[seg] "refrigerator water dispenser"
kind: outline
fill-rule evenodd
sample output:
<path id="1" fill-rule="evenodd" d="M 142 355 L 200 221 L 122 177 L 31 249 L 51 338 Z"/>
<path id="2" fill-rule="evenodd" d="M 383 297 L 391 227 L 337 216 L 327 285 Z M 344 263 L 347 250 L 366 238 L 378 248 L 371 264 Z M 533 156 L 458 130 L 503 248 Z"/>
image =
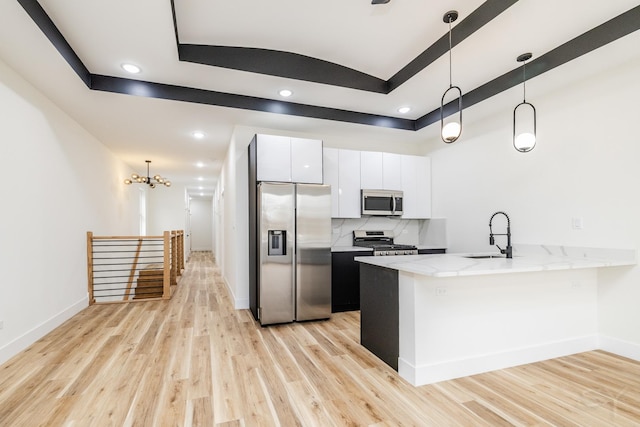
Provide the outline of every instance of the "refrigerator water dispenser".
<path id="1" fill-rule="evenodd" d="M 281 256 L 286 255 L 286 230 L 268 230 L 268 256 Z"/>

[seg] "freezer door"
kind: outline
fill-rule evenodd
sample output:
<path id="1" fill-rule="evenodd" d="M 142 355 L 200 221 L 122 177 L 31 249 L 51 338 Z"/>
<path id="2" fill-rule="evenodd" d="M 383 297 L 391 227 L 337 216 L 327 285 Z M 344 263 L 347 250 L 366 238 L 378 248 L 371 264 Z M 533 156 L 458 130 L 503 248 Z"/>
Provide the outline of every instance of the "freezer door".
<path id="1" fill-rule="evenodd" d="M 259 318 L 262 325 L 291 322 L 295 318 L 294 295 L 294 240 L 295 215 L 294 211 L 295 189 L 294 184 L 260 183 L 258 189 L 259 257 L 258 273 L 259 305 Z"/>
<path id="2" fill-rule="evenodd" d="M 330 317 L 331 313 L 331 195 L 330 185 L 296 184 L 296 320 L 301 321 L 306 320 L 325 319 Z"/>

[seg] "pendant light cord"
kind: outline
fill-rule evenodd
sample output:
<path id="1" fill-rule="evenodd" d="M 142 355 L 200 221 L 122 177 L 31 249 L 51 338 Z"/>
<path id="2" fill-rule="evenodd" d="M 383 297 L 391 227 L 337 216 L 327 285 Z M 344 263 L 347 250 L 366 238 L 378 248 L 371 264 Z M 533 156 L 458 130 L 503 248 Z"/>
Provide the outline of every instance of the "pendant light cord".
<path id="1" fill-rule="evenodd" d="M 452 20 L 450 15 L 448 22 L 449 28 L 449 56 L 450 74 L 449 72 L 450 78 L 450 88 L 452 88 L 453 87 L 452 82 L 452 45 L 451 28 L 451 24 Z"/>
<path id="2" fill-rule="evenodd" d="M 523 61 L 523 101 L 526 102 L 526 61 Z"/>

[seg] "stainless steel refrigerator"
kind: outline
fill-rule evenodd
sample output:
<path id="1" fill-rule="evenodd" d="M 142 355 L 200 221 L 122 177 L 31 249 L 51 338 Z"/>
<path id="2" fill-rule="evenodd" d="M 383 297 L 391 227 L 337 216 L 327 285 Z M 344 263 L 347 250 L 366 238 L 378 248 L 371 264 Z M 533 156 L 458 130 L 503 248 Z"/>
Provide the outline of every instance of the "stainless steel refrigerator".
<path id="1" fill-rule="evenodd" d="M 256 246 L 257 254 L 255 302 L 257 306 L 254 312 L 262 325 L 329 318 L 331 313 L 331 206 L 330 185 L 274 183 L 262 182 L 257 185 L 256 237 L 258 241 Z"/>

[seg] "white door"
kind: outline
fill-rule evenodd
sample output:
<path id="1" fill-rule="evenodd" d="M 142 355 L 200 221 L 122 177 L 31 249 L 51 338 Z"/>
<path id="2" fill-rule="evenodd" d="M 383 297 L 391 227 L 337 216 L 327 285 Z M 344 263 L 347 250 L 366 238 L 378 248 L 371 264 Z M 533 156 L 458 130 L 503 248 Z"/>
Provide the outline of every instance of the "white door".
<path id="1" fill-rule="evenodd" d="M 191 250 L 196 251 L 213 251 L 213 206 L 212 199 L 206 199 L 192 198 L 190 202 L 190 223 L 191 231 L 190 236 L 191 246 Z"/>

